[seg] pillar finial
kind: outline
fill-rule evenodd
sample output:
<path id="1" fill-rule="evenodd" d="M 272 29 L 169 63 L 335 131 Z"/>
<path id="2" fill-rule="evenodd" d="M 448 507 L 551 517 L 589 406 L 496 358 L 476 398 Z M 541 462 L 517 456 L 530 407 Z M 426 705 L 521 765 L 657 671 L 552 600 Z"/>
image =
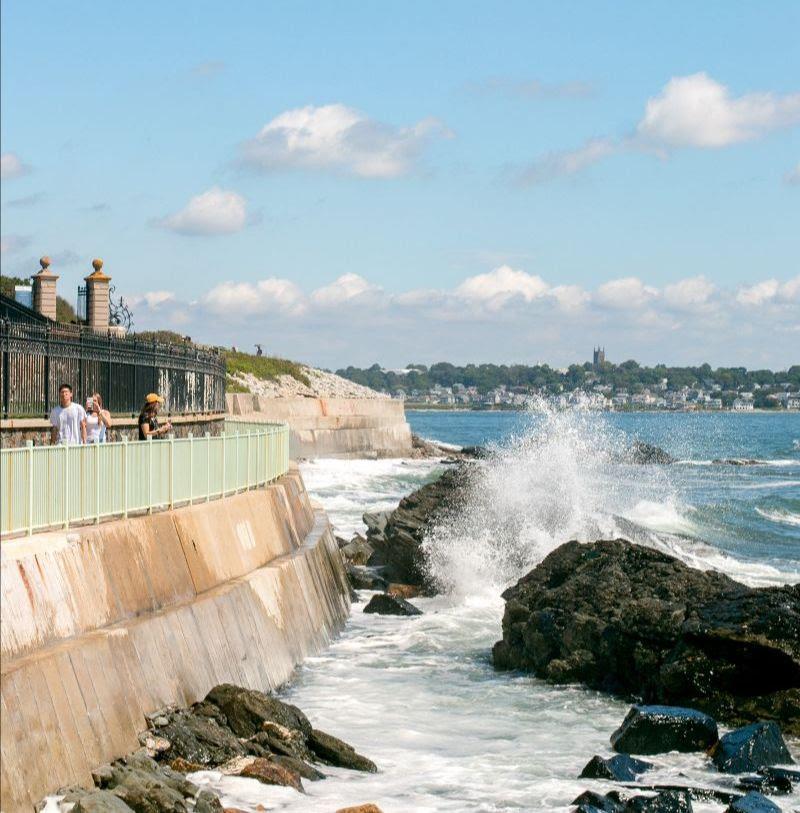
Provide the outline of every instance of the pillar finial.
<path id="1" fill-rule="evenodd" d="M 42 256 L 39 261 L 41 268 L 41 272 L 47 272 L 47 270 L 51 264 L 51 260 L 49 256 Z"/>

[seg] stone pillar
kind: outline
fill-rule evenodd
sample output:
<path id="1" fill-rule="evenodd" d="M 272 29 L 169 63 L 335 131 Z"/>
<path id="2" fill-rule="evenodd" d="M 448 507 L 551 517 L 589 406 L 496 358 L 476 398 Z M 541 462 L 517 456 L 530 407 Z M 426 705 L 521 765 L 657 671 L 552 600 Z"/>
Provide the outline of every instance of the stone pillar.
<path id="1" fill-rule="evenodd" d="M 50 271 L 49 267 L 51 263 L 50 258 L 45 256 L 40 259 L 41 270 L 32 277 L 33 291 L 33 308 L 42 315 L 52 320 L 56 320 L 56 287 L 59 276 Z"/>
<path id="2" fill-rule="evenodd" d="M 106 333 L 109 328 L 109 286 L 111 278 L 102 271 L 103 263 L 102 259 L 93 259 L 92 264 L 94 271 L 90 275 L 84 278 L 86 283 L 86 317 L 88 326 L 95 331 Z"/>

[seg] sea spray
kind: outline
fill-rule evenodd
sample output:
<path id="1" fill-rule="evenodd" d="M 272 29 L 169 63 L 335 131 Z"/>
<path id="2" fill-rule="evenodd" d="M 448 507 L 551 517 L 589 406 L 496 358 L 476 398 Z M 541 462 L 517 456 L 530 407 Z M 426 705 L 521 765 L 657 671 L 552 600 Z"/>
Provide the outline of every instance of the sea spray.
<path id="1" fill-rule="evenodd" d="M 626 464 L 631 439 L 610 425 L 602 414 L 580 409 L 556 411 L 541 402 L 530 413 L 523 430 L 490 449 L 489 457 L 475 466 L 463 512 L 447 525 L 434 528 L 424 543 L 430 575 L 443 591 L 464 595 L 487 589 L 498 592 L 529 570 L 558 545 L 572 539 L 582 541 L 635 535 L 639 541 L 652 541 L 658 530 L 670 533 L 691 533 L 690 509 L 682 505 L 664 466 Z"/>

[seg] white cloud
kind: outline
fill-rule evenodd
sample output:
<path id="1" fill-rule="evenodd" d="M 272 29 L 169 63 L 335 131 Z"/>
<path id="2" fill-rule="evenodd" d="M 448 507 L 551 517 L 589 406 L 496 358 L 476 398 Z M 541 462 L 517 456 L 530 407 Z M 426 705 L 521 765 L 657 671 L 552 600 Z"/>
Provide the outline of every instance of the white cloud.
<path id="1" fill-rule="evenodd" d="M 310 301 L 319 306 L 328 308 L 338 306 L 356 301 L 360 303 L 367 298 L 373 299 L 382 293 L 382 289 L 368 282 L 365 278 L 353 273 L 347 273 L 336 279 L 333 283 L 319 288 L 312 292 Z"/>
<path id="2" fill-rule="evenodd" d="M 438 119 L 428 118 L 406 127 L 396 127 L 373 120 L 359 111 L 340 103 L 316 107 L 311 105 L 283 112 L 265 125 L 256 137 L 243 145 L 243 163 L 265 171 L 293 168 L 334 171 L 369 178 L 393 178 L 407 174 L 415 168 L 422 153 L 431 141 L 438 137 L 447 137 L 451 134 Z"/>
<path id="3" fill-rule="evenodd" d="M 785 304 L 800 302 L 800 275 L 783 283 L 773 278 L 755 284 L 751 286 L 742 286 L 736 294 L 736 300 L 742 305 L 749 307 L 757 307 L 770 304 Z"/>
<path id="4" fill-rule="evenodd" d="M 0 155 L 0 180 L 9 180 L 24 175 L 29 171 L 28 168 L 15 153 L 8 152 Z"/>
<path id="5" fill-rule="evenodd" d="M 643 118 L 637 128 L 638 135 L 647 142 L 666 147 L 684 147 L 717 148 L 756 139 L 774 130 L 791 126 L 800 122 L 800 92 L 782 96 L 769 92 L 756 92 L 734 97 L 726 86 L 703 73 L 692 75 L 672 78 L 658 95 L 648 100 Z"/>
<path id="6" fill-rule="evenodd" d="M 590 302 L 591 298 L 590 294 L 580 286 L 576 285 L 561 285 L 552 288 L 549 293 L 558 303 L 563 310 L 570 311 L 580 310 Z"/>
<path id="7" fill-rule="evenodd" d="M 140 294 L 136 294 L 127 298 L 128 304 L 133 307 L 143 304 L 149 309 L 156 310 L 166 304 L 173 304 L 176 300 L 175 292 L 163 290 L 158 290 Z"/>
<path id="8" fill-rule="evenodd" d="M 627 277 L 609 281 L 599 286 L 594 298 L 600 304 L 611 309 L 630 310 L 639 309 L 648 305 L 658 294 L 658 289 L 646 285 L 636 277 Z"/>
<path id="9" fill-rule="evenodd" d="M 796 186 L 800 185 L 800 161 L 798 164 L 784 175 L 784 180 L 787 184 Z"/>
<path id="10" fill-rule="evenodd" d="M 590 139 L 578 149 L 553 152 L 518 170 L 517 175 L 517 182 L 523 186 L 534 185 L 550 181 L 560 177 L 573 175 L 597 163 L 621 148 L 614 140 L 606 138 Z"/>
<path id="11" fill-rule="evenodd" d="M 271 313 L 281 313 L 291 316 L 298 316 L 306 310 L 305 296 L 300 288 L 289 280 L 271 277 L 254 283 L 243 282 L 239 283 L 229 282 L 223 283 L 210 290 L 201 300 L 202 304 L 213 313 L 230 316 L 235 319 L 243 315 L 253 315 Z"/>
<path id="12" fill-rule="evenodd" d="M 708 307 L 716 290 L 715 286 L 703 276 L 700 276 L 684 279 L 666 286 L 663 292 L 664 299 L 667 304 L 678 310 L 696 310 Z"/>
<path id="13" fill-rule="evenodd" d="M 203 193 L 191 198 L 185 208 L 158 221 L 158 225 L 180 234 L 196 236 L 231 234 L 242 230 L 247 223 L 247 206 L 245 198 L 235 192 L 213 187 Z"/>
<path id="14" fill-rule="evenodd" d="M 542 297 L 548 292 L 550 286 L 540 277 L 503 265 L 489 272 L 468 278 L 455 289 L 455 295 L 462 299 L 483 305 L 490 311 L 500 310 L 513 299 L 519 299 L 529 302 Z"/>

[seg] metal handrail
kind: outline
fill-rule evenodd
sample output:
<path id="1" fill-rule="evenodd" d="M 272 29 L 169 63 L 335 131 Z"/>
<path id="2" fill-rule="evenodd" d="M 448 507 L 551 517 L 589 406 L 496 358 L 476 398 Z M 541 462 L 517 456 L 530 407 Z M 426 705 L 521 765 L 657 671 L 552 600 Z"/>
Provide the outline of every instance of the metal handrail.
<path id="1" fill-rule="evenodd" d="M 48 529 L 123 517 L 207 501 L 264 485 L 286 474 L 289 464 L 289 433 L 286 424 L 254 424 L 226 419 L 224 435 L 153 440 L 81 445 L 34 446 L 29 442 L 25 447 L 0 449 L 0 535 L 4 537 Z"/>

